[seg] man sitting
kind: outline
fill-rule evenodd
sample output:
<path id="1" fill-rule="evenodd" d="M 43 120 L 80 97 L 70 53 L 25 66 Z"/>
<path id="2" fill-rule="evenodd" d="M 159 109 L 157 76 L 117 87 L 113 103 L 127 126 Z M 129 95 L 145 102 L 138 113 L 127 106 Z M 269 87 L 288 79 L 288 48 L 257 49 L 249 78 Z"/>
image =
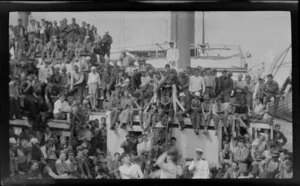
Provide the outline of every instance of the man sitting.
<path id="1" fill-rule="evenodd" d="M 271 98 L 276 97 L 277 94 L 278 96 L 279 86 L 277 82 L 273 80 L 273 75 L 271 74 L 270 73 L 267 77 L 268 79 L 264 87 L 264 96 L 265 94 L 264 101 L 264 105 L 266 105 L 269 101 L 270 103 Z"/>
<path id="2" fill-rule="evenodd" d="M 53 112 L 55 120 L 56 119 L 65 120 L 67 115 L 66 114 L 67 112 L 71 112 L 70 111 L 68 108 L 68 103 L 65 99 L 65 95 L 63 94 L 62 93 L 59 97 L 59 98 L 54 104 L 54 108 Z"/>

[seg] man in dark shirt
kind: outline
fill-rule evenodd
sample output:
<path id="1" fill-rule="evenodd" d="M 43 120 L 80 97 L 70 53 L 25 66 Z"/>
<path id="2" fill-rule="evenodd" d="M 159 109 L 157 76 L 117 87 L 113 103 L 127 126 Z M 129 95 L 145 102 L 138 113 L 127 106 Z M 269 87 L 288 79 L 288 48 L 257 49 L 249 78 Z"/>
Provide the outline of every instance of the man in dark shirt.
<path id="1" fill-rule="evenodd" d="M 121 144 L 121 148 L 123 148 L 124 152 L 128 154 L 131 154 L 133 149 L 134 143 L 133 143 L 129 134 L 126 135 L 126 140 Z"/>
<path id="2" fill-rule="evenodd" d="M 273 136 L 273 140 L 278 149 L 281 150 L 286 143 L 287 143 L 287 139 L 280 129 L 280 125 L 278 123 L 277 125 L 276 123 L 274 132 Z"/>
<path id="3" fill-rule="evenodd" d="M 103 42 L 103 46 L 105 53 L 108 57 L 110 57 L 110 53 L 111 45 L 113 42 L 113 40 L 111 36 L 110 37 L 108 30 L 103 37 L 102 42 Z"/>
<path id="4" fill-rule="evenodd" d="M 18 42 L 22 37 L 26 36 L 25 35 L 25 28 L 22 24 L 22 19 L 18 19 L 18 25 L 14 27 L 14 34 Z"/>
<path id="5" fill-rule="evenodd" d="M 141 84 L 141 80 L 142 74 L 139 72 L 138 71 L 137 67 L 134 71 L 134 73 L 132 77 L 132 81 L 130 82 L 132 82 L 131 86 L 132 84 L 132 89 L 135 90 L 139 88 Z"/>
<path id="6" fill-rule="evenodd" d="M 72 18 L 72 22 L 69 26 L 69 31 L 68 38 L 71 39 L 72 43 L 74 43 L 77 38 L 79 34 L 79 26 L 76 22 L 76 19 L 74 18 Z"/>
<path id="7" fill-rule="evenodd" d="M 220 77 L 220 85 L 221 95 L 223 99 L 224 102 L 229 102 L 230 98 L 231 91 L 233 90 L 233 80 L 231 79 L 232 73 L 227 74 L 227 70 L 224 70 L 222 73 L 222 77 Z"/>
<path id="8" fill-rule="evenodd" d="M 82 26 L 79 28 L 79 36 L 83 38 L 87 35 L 86 22 L 82 22 Z"/>

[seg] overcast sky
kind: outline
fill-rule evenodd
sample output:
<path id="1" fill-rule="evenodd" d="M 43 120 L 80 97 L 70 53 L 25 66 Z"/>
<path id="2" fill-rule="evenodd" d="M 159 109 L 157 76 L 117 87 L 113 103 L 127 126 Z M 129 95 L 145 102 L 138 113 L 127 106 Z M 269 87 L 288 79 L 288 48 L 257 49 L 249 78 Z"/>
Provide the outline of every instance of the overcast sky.
<path id="1" fill-rule="evenodd" d="M 206 43 L 215 44 L 228 44 L 241 45 L 244 52 L 249 51 L 253 56 L 248 61 L 250 67 L 256 64 L 264 61 L 268 63 L 272 60 L 277 53 L 288 47 L 291 42 L 291 21 L 289 12 L 275 12 L 269 11 L 257 12 L 205 12 Z M 80 25 L 83 20 L 97 27 L 98 31 L 102 36 L 105 31 L 109 31 L 114 39 L 113 47 L 121 47 L 135 45 L 140 45 L 158 42 L 163 42 L 169 39 L 170 12 L 75 12 L 33 12 L 32 16 L 37 20 L 44 18 L 51 21 L 56 20 L 60 20 L 67 17 L 69 23 L 71 22 L 71 18 L 75 17 Z M 196 42 L 201 42 L 202 32 L 202 12 L 196 12 L 195 38 Z M 12 12 L 10 18 L 10 24 L 16 25 L 18 16 L 16 12 Z M 287 60 L 291 60 L 291 56 L 287 56 Z"/>

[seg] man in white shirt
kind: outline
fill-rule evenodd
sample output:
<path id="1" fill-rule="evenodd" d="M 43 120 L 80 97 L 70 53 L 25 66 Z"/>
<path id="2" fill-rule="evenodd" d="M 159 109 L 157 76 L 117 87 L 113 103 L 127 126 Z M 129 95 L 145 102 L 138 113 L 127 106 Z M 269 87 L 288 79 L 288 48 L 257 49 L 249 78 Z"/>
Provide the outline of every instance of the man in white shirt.
<path id="1" fill-rule="evenodd" d="M 194 160 L 191 163 L 188 168 L 191 171 L 193 171 L 193 179 L 206 179 L 210 178 L 210 174 L 208 162 L 206 160 L 202 158 L 203 150 L 199 148 L 196 148 L 196 156 Z"/>
<path id="2" fill-rule="evenodd" d="M 200 92 L 202 96 L 203 95 L 204 95 L 205 90 L 206 86 L 205 85 L 205 81 L 203 77 L 201 77 L 199 72 L 197 71 L 195 71 L 193 76 L 190 77 L 190 81 L 189 90 L 193 95 L 196 92 Z"/>
<path id="3" fill-rule="evenodd" d="M 51 61 L 47 60 L 45 62 L 44 60 L 44 65 L 41 65 L 41 66 L 39 70 L 39 74 L 38 78 L 41 83 L 45 83 L 47 79 L 47 77 L 48 77 L 53 75 L 53 71 L 50 65 Z"/>
<path id="4" fill-rule="evenodd" d="M 177 48 L 174 48 L 174 42 L 170 41 L 172 42 L 169 42 L 169 44 L 170 48 L 167 51 L 167 58 L 168 62 L 173 68 L 177 68 L 177 63 L 179 56 L 179 52 Z"/>
<path id="5" fill-rule="evenodd" d="M 66 112 L 70 112 L 70 110 L 68 110 L 68 103 L 65 99 L 65 95 L 61 94 L 59 99 L 56 102 L 55 100 L 53 112 L 55 120 L 56 119 L 66 119 Z"/>
<path id="6" fill-rule="evenodd" d="M 140 155 L 144 152 L 150 152 L 151 150 L 151 142 L 148 138 L 147 134 L 144 134 L 143 137 L 142 141 L 139 145 L 138 143 L 138 155 Z"/>
<path id="7" fill-rule="evenodd" d="M 123 165 L 119 167 L 119 171 L 121 176 L 121 179 L 140 179 L 144 178 L 144 176 L 142 172 L 140 167 L 136 164 L 134 164 L 130 161 L 130 157 L 129 154 L 126 153 L 125 152 L 121 158 Z"/>
<path id="8" fill-rule="evenodd" d="M 91 69 L 91 71 L 88 76 L 88 81 L 87 83 L 89 88 L 90 102 L 91 100 L 92 109 L 95 110 L 96 108 L 96 98 L 97 94 L 98 86 L 101 86 L 100 76 L 96 70 L 96 68 L 94 65 Z"/>

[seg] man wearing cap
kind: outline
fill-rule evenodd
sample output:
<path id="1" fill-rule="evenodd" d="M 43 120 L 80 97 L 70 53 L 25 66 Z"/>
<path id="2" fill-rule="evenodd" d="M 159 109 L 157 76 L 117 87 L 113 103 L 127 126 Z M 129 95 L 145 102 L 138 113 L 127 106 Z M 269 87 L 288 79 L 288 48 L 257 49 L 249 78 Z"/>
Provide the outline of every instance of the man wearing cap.
<path id="1" fill-rule="evenodd" d="M 110 57 L 110 53 L 111 45 L 113 42 L 113 40 L 111 36 L 110 36 L 108 31 L 104 33 L 106 34 L 104 35 L 102 40 L 103 44 L 104 51 L 107 56 Z"/>
<path id="2" fill-rule="evenodd" d="M 278 149 L 282 149 L 283 146 L 287 143 L 287 139 L 285 135 L 284 135 L 282 131 L 280 131 L 280 124 L 276 124 L 275 127 L 275 129 L 273 133 L 273 140 Z"/>
<path id="3" fill-rule="evenodd" d="M 264 96 L 265 94 L 264 101 L 264 105 L 265 105 L 269 102 L 270 102 L 272 97 L 276 98 L 277 94 L 278 96 L 279 91 L 279 87 L 278 83 L 274 80 L 273 81 L 273 76 L 272 74 L 268 74 L 267 77 L 268 78 L 266 83 L 264 87 Z"/>
<path id="4" fill-rule="evenodd" d="M 193 171 L 193 179 L 206 179 L 210 178 L 210 174 L 208 162 L 204 159 L 202 158 L 203 152 L 204 151 L 200 148 L 197 148 L 195 149 L 196 155 L 195 159 L 191 162 L 188 168 L 191 171 Z"/>
<path id="5" fill-rule="evenodd" d="M 247 171 L 248 169 L 248 163 L 247 163 L 250 153 L 248 149 L 246 148 L 245 144 L 245 140 L 241 138 L 238 141 L 238 147 L 235 153 L 234 154 L 234 161 L 237 161 L 238 163 L 238 165 L 241 171 Z"/>
<path id="6" fill-rule="evenodd" d="M 273 151 L 271 154 L 271 158 L 265 159 L 259 166 L 260 171 L 259 176 L 259 178 L 266 178 L 270 179 L 275 178 L 275 177 L 279 172 L 280 164 L 279 157 L 280 155 L 278 151 Z"/>
<path id="7" fill-rule="evenodd" d="M 192 112 L 190 116 L 191 120 L 194 130 L 195 134 L 198 135 L 199 135 L 199 131 L 201 120 L 201 105 L 200 96 L 200 92 L 196 92 L 195 95 L 196 96 L 192 99 L 191 106 L 191 110 Z"/>
<path id="8" fill-rule="evenodd" d="M 222 75 L 222 77 L 220 77 L 220 84 L 221 96 L 224 102 L 229 102 L 230 98 L 230 95 L 233 89 L 233 80 L 231 78 L 232 72 L 230 76 L 230 73 L 228 77 L 228 75 L 227 72 L 228 74 L 227 70 L 223 70 Z"/>
<path id="9" fill-rule="evenodd" d="M 91 67 L 91 72 L 89 73 L 88 78 L 87 84 L 89 88 L 89 94 L 91 99 L 90 102 L 91 100 L 92 109 L 94 110 L 96 109 L 96 105 L 97 91 L 99 86 L 101 86 L 101 83 L 100 76 L 96 70 L 96 67 L 94 66 Z"/>
<path id="10" fill-rule="evenodd" d="M 182 106 L 184 109 L 184 111 L 180 109 L 177 112 L 177 116 L 179 124 L 180 124 L 181 130 L 184 130 L 185 126 L 186 127 L 184 123 L 184 118 L 183 120 L 184 116 L 186 116 L 190 111 L 190 106 L 189 102 L 190 103 L 184 92 L 181 92 L 179 95 L 179 101 Z"/>
<path id="11" fill-rule="evenodd" d="M 177 68 L 177 62 L 179 58 L 179 52 L 177 48 L 174 48 L 174 42 L 173 41 L 169 42 L 169 44 L 170 48 L 167 51 L 167 58 L 168 62 L 173 68 Z"/>

